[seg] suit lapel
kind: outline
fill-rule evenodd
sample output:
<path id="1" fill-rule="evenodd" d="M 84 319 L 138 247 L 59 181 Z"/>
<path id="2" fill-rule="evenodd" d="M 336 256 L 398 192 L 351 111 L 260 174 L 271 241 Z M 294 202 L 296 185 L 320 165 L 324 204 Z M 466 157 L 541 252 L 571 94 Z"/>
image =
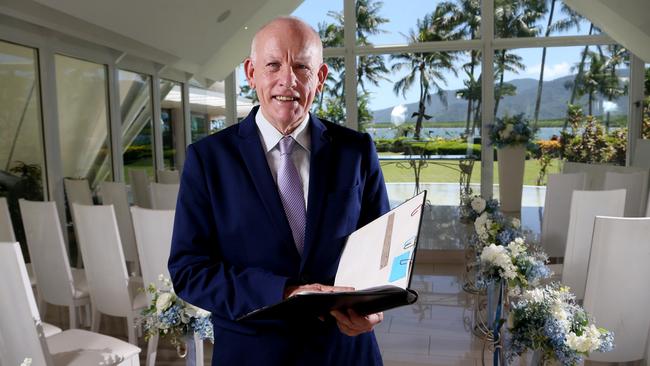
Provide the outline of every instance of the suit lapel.
<path id="1" fill-rule="evenodd" d="M 316 240 L 317 230 L 318 229 L 326 192 L 326 177 L 329 171 L 331 143 L 325 125 L 317 118 L 312 114 L 310 114 L 311 122 L 311 144 L 310 173 L 308 197 L 308 203 L 306 223 L 305 244 L 301 265 L 301 270 L 305 263 L 311 249 Z"/>
<path id="2" fill-rule="evenodd" d="M 239 134 L 242 139 L 239 148 L 252 181 L 261 200 L 267 212 L 274 224 L 278 229 L 283 242 L 287 242 L 295 249 L 290 227 L 280 199 L 278 191 L 266 159 L 264 151 L 257 130 L 255 119 L 255 115 L 259 108 L 254 108 L 248 116 L 239 125 Z"/>

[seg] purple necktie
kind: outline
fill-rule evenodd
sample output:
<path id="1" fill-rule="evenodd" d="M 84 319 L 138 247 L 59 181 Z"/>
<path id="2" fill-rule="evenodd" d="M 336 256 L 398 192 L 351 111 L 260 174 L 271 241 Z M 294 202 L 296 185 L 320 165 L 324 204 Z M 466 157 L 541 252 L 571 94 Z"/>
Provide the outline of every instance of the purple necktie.
<path id="1" fill-rule="evenodd" d="M 306 221 L 305 203 L 304 199 L 303 186 L 298 172 L 291 157 L 292 152 L 295 145 L 295 140 L 290 136 L 284 136 L 279 143 L 279 148 L 281 155 L 280 164 L 277 175 L 277 180 L 280 197 L 290 226 L 295 244 L 301 256 L 303 252 Z"/>

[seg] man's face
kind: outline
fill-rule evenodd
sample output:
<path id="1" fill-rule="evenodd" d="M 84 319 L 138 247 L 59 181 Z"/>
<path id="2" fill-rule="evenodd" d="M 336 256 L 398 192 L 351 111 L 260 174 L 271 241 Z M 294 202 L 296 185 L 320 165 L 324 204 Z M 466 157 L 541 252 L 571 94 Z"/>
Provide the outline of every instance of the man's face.
<path id="1" fill-rule="evenodd" d="M 282 130 L 295 127 L 303 120 L 308 113 L 317 91 L 321 91 L 328 72 L 327 66 L 321 62 L 322 54 L 319 43 L 306 31 L 291 24 L 281 22 L 269 26 L 258 35 L 254 46 L 255 50 L 251 58 L 246 59 L 244 66 L 249 85 L 256 90 L 264 116 L 277 128 Z"/>

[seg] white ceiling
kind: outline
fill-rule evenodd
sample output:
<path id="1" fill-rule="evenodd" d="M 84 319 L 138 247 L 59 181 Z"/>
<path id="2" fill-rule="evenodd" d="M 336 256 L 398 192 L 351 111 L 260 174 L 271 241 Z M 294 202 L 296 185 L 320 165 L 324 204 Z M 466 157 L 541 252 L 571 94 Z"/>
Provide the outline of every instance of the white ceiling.
<path id="1" fill-rule="evenodd" d="M 586 17 L 611 37 L 646 62 L 650 62 L 650 0 L 563 0 L 566 4 Z"/>
<path id="2" fill-rule="evenodd" d="M 144 58 L 200 76 L 214 80 L 223 80 L 248 53 L 250 42 L 255 31 L 262 25 L 277 16 L 290 14 L 303 0 L 108 0 L 0 0 L 0 12 L 79 38 L 113 48 L 118 51 Z M 229 16 L 219 23 L 217 18 L 229 11 Z"/>

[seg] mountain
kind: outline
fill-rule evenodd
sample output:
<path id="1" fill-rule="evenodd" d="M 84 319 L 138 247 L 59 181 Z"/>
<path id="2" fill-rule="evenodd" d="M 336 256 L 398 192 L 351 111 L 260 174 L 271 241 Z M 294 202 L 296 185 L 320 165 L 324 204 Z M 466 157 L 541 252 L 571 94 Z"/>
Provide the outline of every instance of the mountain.
<path id="1" fill-rule="evenodd" d="M 567 104 L 570 98 L 571 90 L 564 87 L 566 82 L 573 82 L 575 74 L 544 82 L 540 111 L 540 120 L 553 119 L 562 119 L 566 117 Z M 502 117 L 506 112 L 510 115 L 524 113 L 531 118 L 534 113 L 537 90 L 537 79 L 522 78 L 508 81 L 517 88 L 515 96 L 507 96 L 500 101 L 498 116 Z M 456 99 L 456 90 L 447 90 L 445 93 L 448 104 L 446 108 L 436 95 L 432 96 L 431 102 L 426 107 L 426 113 L 432 116 L 431 122 L 466 121 L 467 101 L 463 99 Z M 376 123 L 391 122 L 392 107 L 373 111 L 373 119 Z M 627 114 L 628 106 L 628 98 L 626 94 L 614 101 L 617 108 L 610 115 Z M 417 117 L 411 117 L 418 108 L 418 101 L 404 105 L 406 109 L 405 117 L 407 122 L 415 122 Z M 602 103 L 605 99 L 597 95 L 593 108 L 593 114 L 602 115 Z M 587 97 L 585 96 L 577 102 L 583 105 L 583 110 L 587 112 Z M 618 72 L 619 77 L 628 77 L 629 71 L 625 69 Z"/>

